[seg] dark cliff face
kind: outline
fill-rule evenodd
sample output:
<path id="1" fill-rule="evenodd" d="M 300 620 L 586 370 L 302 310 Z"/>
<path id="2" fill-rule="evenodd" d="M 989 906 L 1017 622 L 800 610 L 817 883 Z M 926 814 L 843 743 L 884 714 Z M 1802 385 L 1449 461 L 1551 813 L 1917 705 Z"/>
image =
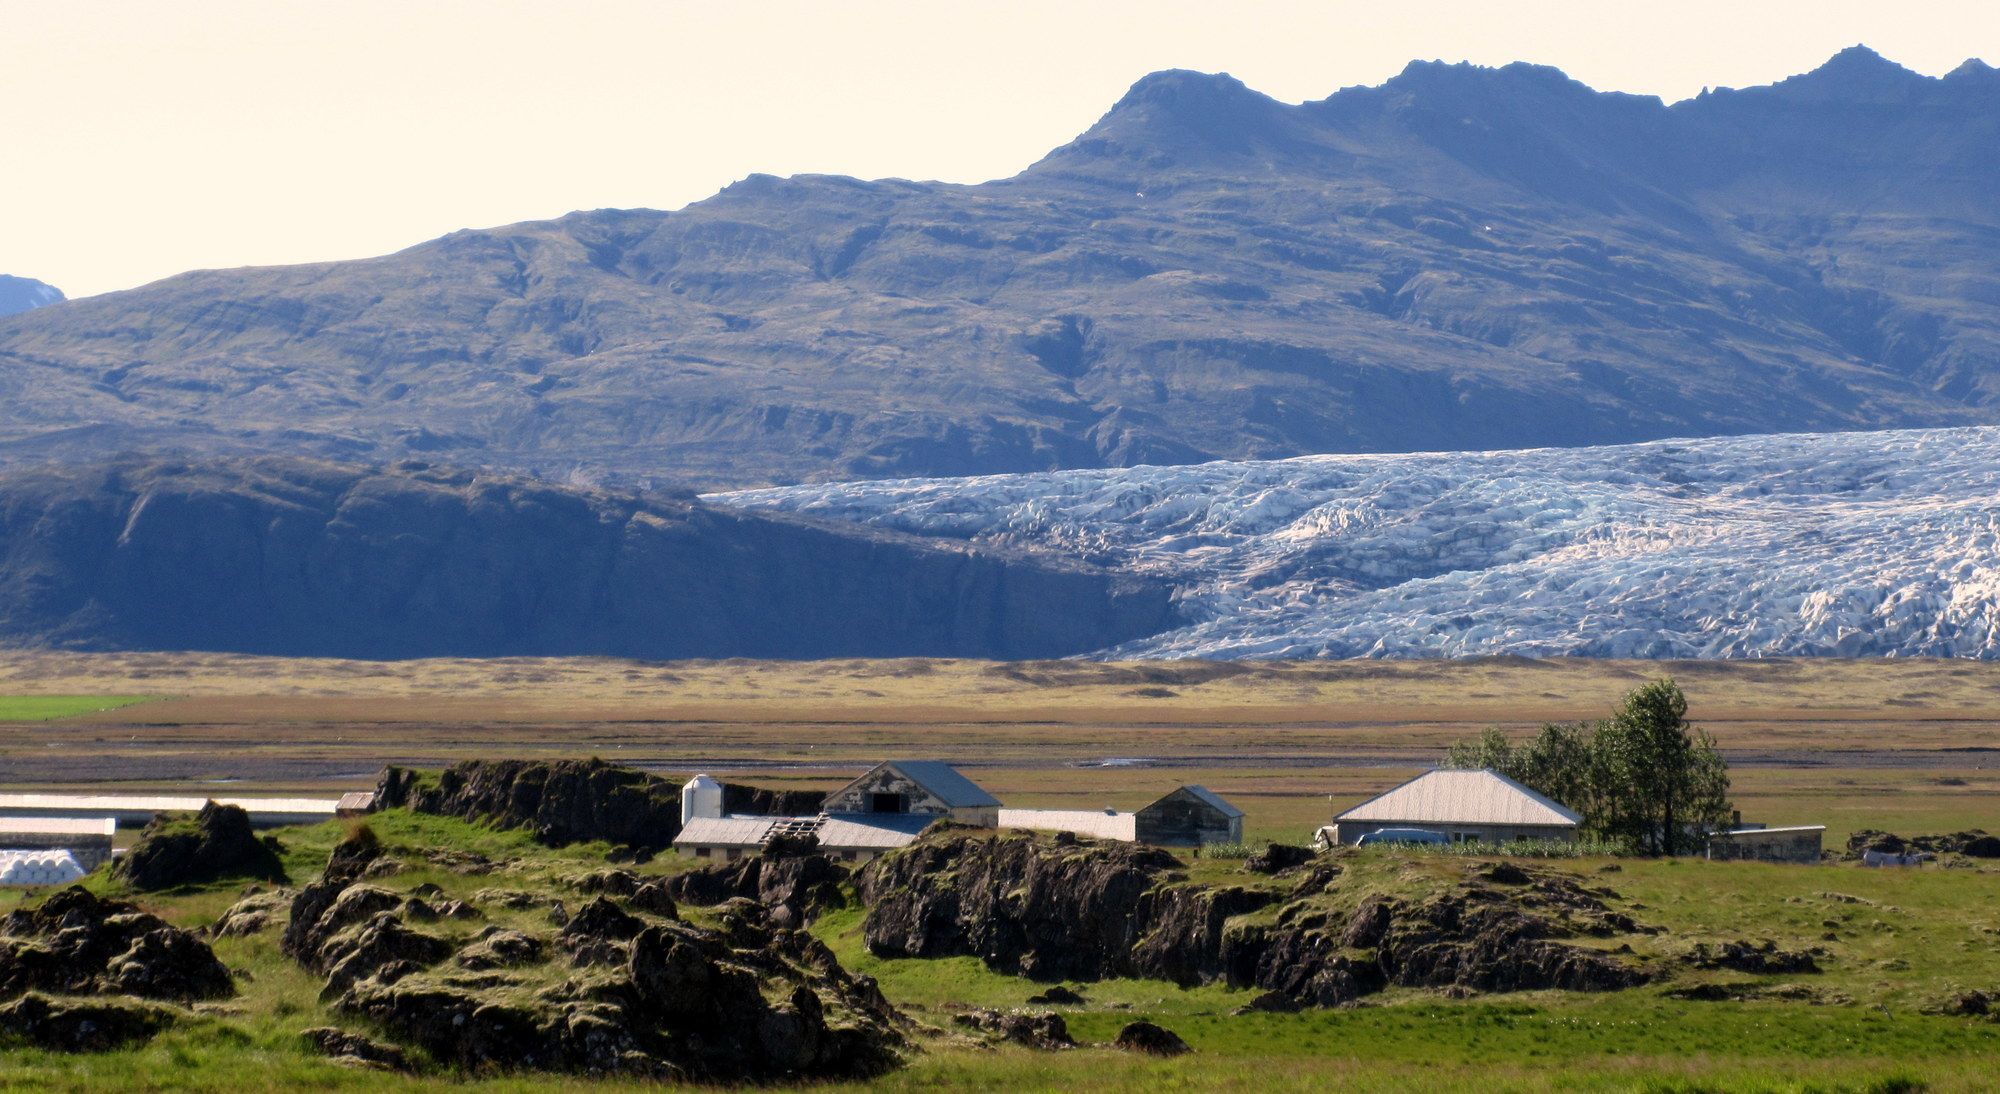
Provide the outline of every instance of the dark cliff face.
<path id="1" fill-rule="evenodd" d="M 1765 88 L 1717 91 L 1683 103 L 1596 92 L 1547 67 L 1416 64 L 1388 83 L 1289 106 L 1222 76 L 1169 71 L 1144 78 L 1091 129 L 1015 177 L 973 186 L 756 175 L 680 212 L 603 211 L 449 236 L 381 259 L 269 269 L 202 272 L 0 321 L 0 454 L 92 456 L 165 442 L 202 452 L 280 452 L 380 462 L 417 454 L 559 476 L 582 466 L 613 481 L 728 487 L 805 480 L 972 474 L 1348 452 L 1569 446 L 1685 436 L 2000 422 L 2000 187 L 2000 74 L 1976 63 L 1934 80 L 1853 49 L 1812 73 Z"/>
<path id="2" fill-rule="evenodd" d="M 699 504 L 559 488 L 506 478 L 407 466 L 382 471 L 288 459 L 201 463 L 139 462 L 26 469 L 0 475 L 0 640 L 88 649 L 189 649 L 374 658 L 594 654 L 652 658 L 878 656 L 1038 657 L 1082 652 L 1163 628 L 1170 622 L 1165 588 L 1079 569 L 1067 570 L 890 536 L 714 509 Z"/>

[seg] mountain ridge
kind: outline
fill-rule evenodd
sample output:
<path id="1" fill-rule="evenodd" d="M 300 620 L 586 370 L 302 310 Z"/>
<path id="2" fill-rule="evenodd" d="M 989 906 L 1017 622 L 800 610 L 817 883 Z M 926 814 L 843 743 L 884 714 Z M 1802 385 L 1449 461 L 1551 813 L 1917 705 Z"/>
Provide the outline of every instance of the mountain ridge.
<path id="1" fill-rule="evenodd" d="M 1594 91 L 1550 68 L 1413 64 L 1388 82 L 1285 105 L 1228 77 L 1173 71 L 1145 76 L 1089 129 L 1012 177 L 974 185 L 754 175 L 680 211 L 606 210 L 449 235 L 379 259 L 200 273 L 0 321 L 0 392 L 18 411 L 0 430 L 1 458 L 94 458 L 142 447 L 386 462 L 415 455 L 577 481 L 707 489 L 812 480 L 989 473 L 1349 452 L 1604 444 L 1666 437 L 1966 425 L 2000 420 L 2000 128 L 2000 72 L 1972 64 L 1933 79 L 1852 49 L 1794 81 L 1679 101 Z"/>

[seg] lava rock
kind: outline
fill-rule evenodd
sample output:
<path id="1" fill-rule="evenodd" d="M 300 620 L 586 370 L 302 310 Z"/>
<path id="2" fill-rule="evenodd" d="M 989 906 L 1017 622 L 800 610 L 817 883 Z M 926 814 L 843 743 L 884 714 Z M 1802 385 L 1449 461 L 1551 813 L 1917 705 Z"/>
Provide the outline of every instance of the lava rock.
<path id="1" fill-rule="evenodd" d="M 1254 873 L 1273 875 L 1297 868 L 1312 862 L 1318 854 L 1310 848 L 1292 845 L 1273 843 L 1250 855 L 1244 862 L 1244 869 Z"/>
<path id="2" fill-rule="evenodd" d="M 162 814 L 148 825 L 137 842 L 117 862 L 112 873 L 135 890 L 155 890 L 182 885 L 206 883 L 225 878 L 247 877 L 281 882 L 285 877 L 280 855 L 281 847 L 273 837 L 258 838 L 243 808 L 208 801 L 197 814 Z"/>
<path id="3" fill-rule="evenodd" d="M 1058 983 L 1044 992 L 1029 996 L 1026 1001 L 1031 1004 L 1052 1005 L 1080 1005 L 1087 1002 L 1085 996 Z"/>
<path id="4" fill-rule="evenodd" d="M 998 1040 L 1047 1051 L 1063 1050 L 1076 1047 L 1063 1018 L 1054 1012 L 1028 1013 L 975 1009 L 953 1016 L 955 1024 L 993 1035 Z"/>
<path id="5" fill-rule="evenodd" d="M 1178 1056 L 1192 1051 L 1185 1041 L 1173 1032 L 1151 1022 L 1135 1021 L 1122 1028 L 1113 1042 L 1117 1048 L 1160 1056 Z"/>
<path id="6" fill-rule="evenodd" d="M 301 1037 L 318 1052 L 338 1062 L 371 1069 L 404 1072 L 412 1070 L 407 1054 L 395 1046 L 385 1045 L 353 1032 L 333 1027 L 317 1027 L 301 1031 Z"/>
<path id="7" fill-rule="evenodd" d="M 221 998 L 234 993 L 230 973 L 198 937 L 124 902 L 100 898 L 78 886 L 58 891 L 34 909 L 17 909 L 0 921 L 0 999 L 35 991 L 72 995 L 119 993 L 177 1001 Z"/>
<path id="8" fill-rule="evenodd" d="M 43 1048 L 67 1052 L 101 1052 L 148 1040 L 177 1019 L 175 1013 L 167 1008 L 122 1000 L 82 999 L 54 999 L 39 993 L 28 993 L 0 1008 L 0 1030 Z"/>
<path id="9" fill-rule="evenodd" d="M 1806 951 L 1787 951 L 1779 949 L 1773 941 L 1767 939 L 1758 945 L 1737 939 L 1716 944 L 1698 943 L 1686 957 L 1687 963 L 1699 969 L 1726 969 L 1749 973 L 1816 973 L 1820 971 L 1813 953 Z"/>
<path id="10" fill-rule="evenodd" d="M 789 927 L 804 926 L 824 911 L 844 907 L 847 902 L 844 886 L 850 875 L 845 867 L 822 855 L 783 853 L 748 857 L 676 875 L 665 883 L 667 892 L 675 901 L 699 907 L 714 906 L 740 897 L 756 901 L 768 910 L 775 925 Z"/>

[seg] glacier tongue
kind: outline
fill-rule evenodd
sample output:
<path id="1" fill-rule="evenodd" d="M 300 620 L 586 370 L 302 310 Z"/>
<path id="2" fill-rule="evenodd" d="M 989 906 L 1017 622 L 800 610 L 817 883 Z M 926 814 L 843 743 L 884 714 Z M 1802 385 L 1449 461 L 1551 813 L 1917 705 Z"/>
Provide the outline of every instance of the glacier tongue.
<path id="1" fill-rule="evenodd" d="M 1334 457 L 962 478 L 824 484 L 713 495 L 713 501 L 866 523 L 931 536 L 1018 547 L 1171 578 L 1186 626 L 1099 653 L 1114 658 L 1444 657 L 1495 654 L 1627 657 L 1890 656 L 2000 657 L 2000 427 L 1838 434 L 1789 434 L 1578 449 Z"/>

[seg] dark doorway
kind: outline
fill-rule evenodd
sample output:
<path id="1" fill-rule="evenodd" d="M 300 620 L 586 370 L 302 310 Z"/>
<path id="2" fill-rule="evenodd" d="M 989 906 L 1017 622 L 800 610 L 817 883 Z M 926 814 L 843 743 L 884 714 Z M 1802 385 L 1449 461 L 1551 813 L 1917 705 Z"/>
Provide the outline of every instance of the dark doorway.
<path id="1" fill-rule="evenodd" d="M 897 793 L 873 793 L 871 797 L 870 811 L 874 813 L 902 813 L 904 808 L 902 795 Z"/>

